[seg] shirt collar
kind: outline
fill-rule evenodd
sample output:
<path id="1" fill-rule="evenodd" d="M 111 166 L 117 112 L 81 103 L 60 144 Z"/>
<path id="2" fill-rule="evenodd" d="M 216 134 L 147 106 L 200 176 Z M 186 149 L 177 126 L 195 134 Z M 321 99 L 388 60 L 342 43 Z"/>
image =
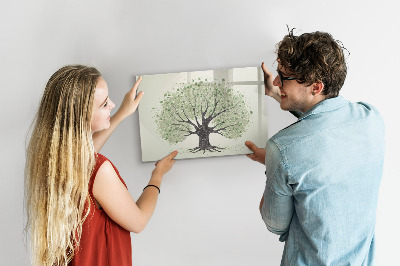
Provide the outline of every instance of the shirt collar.
<path id="1" fill-rule="evenodd" d="M 299 121 L 311 115 L 331 111 L 339 108 L 345 105 L 351 103 L 340 95 L 339 96 L 332 98 L 327 99 L 320 102 L 304 113 L 299 117 L 298 121 Z"/>

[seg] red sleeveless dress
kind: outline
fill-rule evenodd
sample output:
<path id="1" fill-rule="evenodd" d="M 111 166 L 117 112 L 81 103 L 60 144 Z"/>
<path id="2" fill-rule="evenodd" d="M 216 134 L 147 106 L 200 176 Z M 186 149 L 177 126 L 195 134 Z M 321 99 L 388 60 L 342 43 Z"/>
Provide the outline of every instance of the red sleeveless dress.
<path id="1" fill-rule="evenodd" d="M 83 225 L 82 230 L 82 234 L 79 249 L 75 251 L 75 255 L 69 265 L 74 266 L 94 266 L 107 266 L 117 265 L 119 266 L 132 265 L 132 253 L 130 232 L 126 230 L 113 221 L 104 211 L 96 206 L 93 194 L 93 186 L 96 175 L 100 167 L 105 161 L 110 161 L 104 156 L 97 153 L 96 156 L 96 164 L 89 182 L 90 208 L 90 212 Z M 126 185 L 115 166 L 110 162 L 114 168 L 122 183 L 126 186 Z"/>

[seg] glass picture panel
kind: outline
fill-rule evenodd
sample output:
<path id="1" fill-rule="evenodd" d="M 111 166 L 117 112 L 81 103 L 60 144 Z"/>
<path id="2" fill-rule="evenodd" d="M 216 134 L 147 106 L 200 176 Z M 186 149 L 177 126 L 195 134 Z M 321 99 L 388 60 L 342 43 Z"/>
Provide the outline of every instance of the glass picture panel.
<path id="1" fill-rule="evenodd" d="M 179 150 L 176 159 L 247 154 L 251 151 L 244 145 L 245 141 L 250 140 L 259 146 L 263 147 L 267 139 L 267 128 L 265 110 L 262 99 L 264 92 L 263 75 L 260 67 L 238 68 L 149 75 L 144 75 L 138 90 L 145 93 L 138 107 L 142 156 L 142 161 L 156 161 L 164 157 L 174 150 Z"/>

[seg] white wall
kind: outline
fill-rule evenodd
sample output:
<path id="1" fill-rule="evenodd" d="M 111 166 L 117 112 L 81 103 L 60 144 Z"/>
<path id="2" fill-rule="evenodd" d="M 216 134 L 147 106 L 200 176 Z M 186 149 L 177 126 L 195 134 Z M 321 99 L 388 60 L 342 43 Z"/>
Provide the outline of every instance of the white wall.
<path id="1" fill-rule="evenodd" d="M 397 220 L 400 207 L 397 191 L 399 186 L 399 130 L 396 104 L 399 97 L 399 36 L 400 24 L 397 2 L 389 0 L 375 1 L 254 1 L 211 0 L 195 1 L 76 1 L 24 1 L 17 0 L 0 2 L 0 61 L 2 121 L 1 125 L 0 232 L 0 260 L 2 265 L 29 265 L 29 255 L 23 241 L 23 178 L 25 138 L 46 82 L 52 73 L 63 65 L 75 63 L 94 65 L 102 72 L 108 84 L 112 100 L 118 104 L 132 84 L 135 75 L 249 66 L 257 66 L 263 61 L 272 69 L 275 45 L 287 32 L 286 25 L 300 29 L 299 33 L 318 30 L 330 32 L 350 50 L 348 77 L 341 94 L 353 101 L 365 101 L 373 104 L 382 112 L 386 125 L 386 158 L 380 194 L 376 230 L 380 265 L 393 265 L 397 259 L 399 234 Z M 279 265 L 283 245 L 276 236 L 266 230 L 258 212 L 258 204 L 264 188 L 265 177 L 263 167 L 252 162 L 242 155 L 218 158 L 179 160 L 165 178 L 157 209 L 147 228 L 139 235 L 133 235 L 133 264 L 140 266 L 165 265 Z M 148 180 L 153 167 L 153 163 L 141 163 L 138 118 L 136 113 L 124 122 L 102 150 L 118 167 L 133 196 L 137 198 Z M 292 122 L 290 115 L 280 111 L 274 102 L 267 100 L 272 114 L 270 118 L 271 134 Z"/>

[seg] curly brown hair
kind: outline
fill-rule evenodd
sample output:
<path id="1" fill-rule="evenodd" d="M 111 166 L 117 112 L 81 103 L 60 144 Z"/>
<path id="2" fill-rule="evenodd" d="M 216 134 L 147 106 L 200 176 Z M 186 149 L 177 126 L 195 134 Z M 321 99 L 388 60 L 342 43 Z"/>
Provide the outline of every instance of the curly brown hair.
<path id="1" fill-rule="evenodd" d="M 330 33 L 321 32 L 317 31 L 312 33 L 305 33 L 299 36 L 295 36 L 292 29 L 277 45 L 277 60 L 285 69 L 287 73 L 296 77 L 298 82 L 302 84 L 304 83 L 308 86 L 315 82 L 321 82 L 325 85 L 322 93 L 328 98 L 332 98 L 338 96 L 339 92 L 343 85 L 347 74 L 347 67 L 344 55 L 343 50 L 348 50 L 343 47 L 340 41 L 334 40 Z"/>

